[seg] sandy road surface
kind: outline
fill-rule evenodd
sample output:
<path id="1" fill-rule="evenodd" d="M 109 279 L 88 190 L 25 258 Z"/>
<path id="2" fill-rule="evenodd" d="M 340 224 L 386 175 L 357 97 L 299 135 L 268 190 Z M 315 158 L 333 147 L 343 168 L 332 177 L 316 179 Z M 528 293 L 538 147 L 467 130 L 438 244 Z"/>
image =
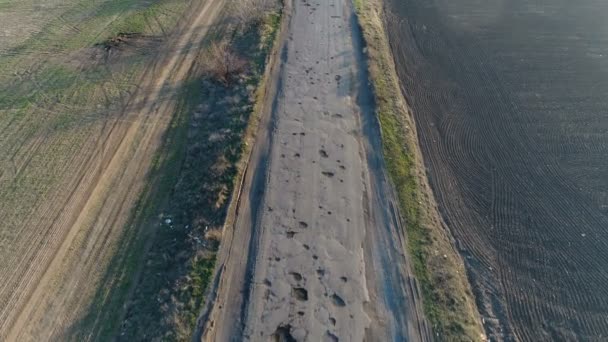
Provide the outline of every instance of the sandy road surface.
<path id="1" fill-rule="evenodd" d="M 250 340 L 265 341 L 275 338 L 293 338 L 299 341 L 430 340 L 430 331 L 420 311 L 419 296 L 404 253 L 405 241 L 398 212 L 393 200 L 394 194 L 384 172 L 379 139 L 379 129 L 373 114 L 373 98 L 369 91 L 360 35 L 350 2 L 345 0 L 313 1 L 298 0 L 288 10 L 288 31 L 277 76 L 277 94 L 252 154 L 241 197 L 235 227 L 229 227 L 219 258 L 219 272 L 214 306 L 207 319 L 203 340 L 212 341 Z"/>
<path id="2" fill-rule="evenodd" d="M 116 119 L 106 125 L 103 136 L 94 152 L 82 162 L 79 175 L 74 176 L 65 189 L 70 195 L 65 203 L 57 203 L 48 214 L 55 218 L 48 228 L 45 241 L 31 245 L 34 253 L 28 263 L 17 265 L 14 273 L 0 288 L 0 294 L 7 293 L 5 306 L 0 309 L 0 340 L 6 341 L 49 340 L 61 339 L 82 313 L 95 289 L 95 279 L 102 274 L 105 263 L 111 255 L 113 243 L 119 238 L 129 214 L 144 184 L 146 173 L 163 134 L 172 116 L 176 93 L 164 90 L 178 88 L 186 78 L 209 26 L 222 8 L 223 1 L 194 1 L 190 13 L 155 64 L 150 66 L 142 78 L 140 90 L 133 96 L 127 109 Z"/>

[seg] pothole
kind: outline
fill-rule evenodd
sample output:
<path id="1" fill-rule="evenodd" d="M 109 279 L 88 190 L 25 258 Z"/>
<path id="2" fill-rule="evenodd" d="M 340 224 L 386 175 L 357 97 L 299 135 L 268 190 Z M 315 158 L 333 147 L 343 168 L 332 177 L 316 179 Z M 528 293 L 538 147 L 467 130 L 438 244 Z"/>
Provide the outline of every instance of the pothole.
<path id="1" fill-rule="evenodd" d="M 331 297 L 333 304 L 340 307 L 345 307 L 346 305 L 345 301 L 338 295 L 337 294 L 333 294 Z"/>
<path id="2" fill-rule="evenodd" d="M 295 338 L 291 335 L 291 325 L 287 324 L 288 325 L 282 325 L 278 327 L 277 328 L 272 336 L 274 341 L 275 342 L 297 342 Z"/>
<path id="3" fill-rule="evenodd" d="M 298 281 L 298 282 L 302 280 L 303 278 L 301 274 L 296 272 L 290 272 L 290 274 L 294 279 L 294 280 Z"/>
<path id="4" fill-rule="evenodd" d="M 302 301 L 307 301 L 308 299 L 308 293 L 306 289 L 302 288 L 293 288 L 292 291 L 292 296 L 296 298 L 297 300 Z"/>

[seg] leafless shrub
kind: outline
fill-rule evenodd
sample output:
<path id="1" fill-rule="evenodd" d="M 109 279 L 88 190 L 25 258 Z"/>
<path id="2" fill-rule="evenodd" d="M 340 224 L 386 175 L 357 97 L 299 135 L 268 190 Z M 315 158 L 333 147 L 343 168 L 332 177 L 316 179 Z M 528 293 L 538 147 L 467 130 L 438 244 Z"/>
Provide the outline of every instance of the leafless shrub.
<path id="1" fill-rule="evenodd" d="M 210 47 L 206 56 L 206 60 L 204 62 L 210 75 L 217 80 L 225 84 L 225 85 L 229 84 L 233 76 L 240 74 L 244 72 L 247 64 L 245 60 L 236 54 L 232 49 L 227 40 L 221 40 L 223 41 L 214 42 Z"/>
<path id="2" fill-rule="evenodd" d="M 260 23 L 268 12 L 275 9 L 277 1 L 275 0 L 232 0 L 232 13 L 237 21 L 244 26 L 254 25 Z"/>
<path id="3" fill-rule="evenodd" d="M 222 238 L 223 234 L 223 231 L 220 229 L 210 229 L 205 232 L 204 236 L 206 240 L 210 240 L 220 242 Z"/>

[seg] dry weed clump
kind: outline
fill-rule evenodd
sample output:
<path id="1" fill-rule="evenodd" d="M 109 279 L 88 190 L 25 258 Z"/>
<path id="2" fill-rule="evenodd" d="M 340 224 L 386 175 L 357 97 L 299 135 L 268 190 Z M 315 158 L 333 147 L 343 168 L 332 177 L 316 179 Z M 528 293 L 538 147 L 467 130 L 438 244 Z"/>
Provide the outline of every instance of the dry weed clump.
<path id="1" fill-rule="evenodd" d="M 277 4 L 277 0 L 232 0 L 231 9 L 235 19 L 240 24 L 244 26 L 255 25 L 261 23 L 267 14 L 276 8 Z"/>
<path id="2" fill-rule="evenodd" d="M 222 238 L 223 234 L 223 231 L 220 229 L 210 229 L 205 232 L 205 239 L 208 240 L 220 242 Z"/>
<path id="3" fill-rule="evenodd" d="M 247 64 L 246 60 L 239 56 L 231 47 L 227 40 L 223 40 L 212 43 L 206 55 L 206 62 L 207 70 L 211 77 L 225 85 L 230 83 L 234 76 L 241 74 L 245 71 Z"/>

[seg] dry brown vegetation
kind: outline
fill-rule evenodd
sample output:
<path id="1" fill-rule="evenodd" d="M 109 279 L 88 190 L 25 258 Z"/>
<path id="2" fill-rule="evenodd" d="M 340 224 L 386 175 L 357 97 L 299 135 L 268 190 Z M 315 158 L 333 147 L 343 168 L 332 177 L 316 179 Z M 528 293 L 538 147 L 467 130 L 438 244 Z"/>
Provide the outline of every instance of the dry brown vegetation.
<path id="1" fill-rule="evenodd" d="M 231 10 L 237 22 L 246 26 L 259 24 L 264 20 L 268 13 L 273 12 L 277 7 L 277 0 L 233 0 Z"/>
<path id="2" fill-rule="evenodd" d="M 211 229 L 205 232 L 205 238 L 206 240 L 210 240 L 220 242 L 222 238 L 223 233 L 221 229 Z"/>
<path id="3" fill-rule="evenodd" d="M 247 61 L 238 55 L 231 46 L 228 40 L 221 40 L 216 42 L 212 43 L 206 54 L 207 60 L 205 66 L 210 76 L 226 85 L 228 85 L 235 77 L 244 72 L 247 66 Z"/>

